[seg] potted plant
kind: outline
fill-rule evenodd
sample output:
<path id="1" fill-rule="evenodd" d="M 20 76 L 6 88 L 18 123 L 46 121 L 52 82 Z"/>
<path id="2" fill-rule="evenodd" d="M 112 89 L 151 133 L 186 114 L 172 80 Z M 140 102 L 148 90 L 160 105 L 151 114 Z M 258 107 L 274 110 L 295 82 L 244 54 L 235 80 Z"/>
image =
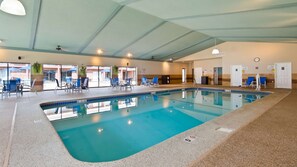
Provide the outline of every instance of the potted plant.
<path id="1" fill-rule="evenodd" d="M 114 78 L 118 77 L 118 68 L 115 64 L 112 68 L 112 78 Z"/>
<path id="2" fill-rule="evenodd" d="M 81 65 L 81 67 L 79 69 L 79 76 L 81 79 L 81 87 L 82 85 L 85 81 L 86 77 L 87 79 L 86 70 L 86 66 L 85 65 Z M 85 89 L 87 88 L 83 87 L 81 88 Z M 88 86 L 89 85 L 85 86 L 88 87 Z"/>
<path id="3" fill-rule="evenodd" d="M 32 72 L 33 76 L 35 74 L 42 74 L 42 67 L 40 63 L 36 62 L 32 65 Z"/>
<path id="4" fill-rule="evenodd" d="M 42 91 L 43 89 L 43 79 L 44 77 L 42 69 L 42 65 L 40 63 L 36 62 L 33 65 L 32 63 L 31 70 L 31 81 L 34 81 L 35 79 L 34 90 L 37 91 Z M 31 87 L 31 84 L 30 85 Z"/>
<path id="5" fill-rule="evenodd" d="M 86 76 L 86 67 L 87 66 L 83 65 L 79 68 L 79 75 L 81 78 L 85 78 Z"/>

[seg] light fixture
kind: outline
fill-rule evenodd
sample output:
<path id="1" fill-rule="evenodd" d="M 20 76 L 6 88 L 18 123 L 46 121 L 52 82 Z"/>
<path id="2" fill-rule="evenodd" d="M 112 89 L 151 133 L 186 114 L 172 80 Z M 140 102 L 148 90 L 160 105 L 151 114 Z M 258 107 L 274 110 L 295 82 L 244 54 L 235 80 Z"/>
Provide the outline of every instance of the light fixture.
<path id="1" fill-rule="evenodd" d="M 128 52 L 127 54 L 127 58 L 128 56 L 129 58 L 133 56 L 132 53 Z"/>
<path id="2" fill-rule="evenodd" d="M 169 61 L 173 61 L 173 58 L 170 58 Z"/>
<path id="3" fill-rule="evenodd" d="M 2 11 L 10 14 L 23 16 L 26 15 L 25 9 L 22 3 L 18 0 L 3 0 L 0 6 L 0 8 Z"/>
<path id="4" fill-rule="evenodd" d="M 98 55 L 100 55 L 104 52 L 103 51 L 102 49 L 98 49 L 97 52 Z"/>
<path id="5" fill-rule="evenodd" d="M 212 55 L 219 55 L 220 53 L 219 49 L 216 48 L 216 37 L 215 40 L 215 47 L 212 51 Z"/>
<path id="6" fill-rule="evenodd" d="M 2 43 L 3 42 L 0 38 L 0 43 Z"/>

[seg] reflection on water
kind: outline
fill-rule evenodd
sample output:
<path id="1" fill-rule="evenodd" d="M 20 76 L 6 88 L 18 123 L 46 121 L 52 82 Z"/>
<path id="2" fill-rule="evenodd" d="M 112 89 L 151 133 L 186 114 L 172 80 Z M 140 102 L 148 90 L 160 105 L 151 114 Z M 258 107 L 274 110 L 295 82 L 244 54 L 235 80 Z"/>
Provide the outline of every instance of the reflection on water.
<path id="1" fill-rule="evenodd" d="M 113 98 L 101 100 L 94 100 L 87 102 L 87 100 L 78 100 L 78 103 L 64 104 L 43 107 L 44 111 L 59 135 L 64 144 L 72 156 L 79 160 L 91 162 L 98 162 L 115 160 L 129 156 L 167 139 L 175 135 L 213 119 L 238 108 L 247 103 L 250 103 L 258 99 L 263 97 L 263 95 L 236 93 L 230 93 L 215 91 L 186 90 L 188 91 L 178 91 L 152 94 L 147 94 L 131 97 L 127 97 Z"/>
<path id="2" fill-rule="evenodd" d="M 50 121 L 58 120 L 68 118 L 82 117 L 85 115 L 100 113 L 104 113 L 114 111 L 119 111 L 122 116 L 127 116 L 129 111 L 133 108 L 135 108 L 134 111 L 139 110 L 149 110 L 153 106 L 160 108 L 169 108 L 173 107 L 184 110 L 192 111 L 197 113 L 197 111 L 201 112 L 212 113 L 212 112 L 219 113 L 219 115 L 241 107 L 246 103 L 250 103 L 254 101 L 263 97 L 263 95 L 255 94 L 232 93 L 228 93 L 219 91 L 206 91 L 204 90 L 200 91 L 194 90 L 189 91 L 185 91 L 168 93 L 160 93 L 149 95 L 148 94 L 135 97 L 124 98 L 116 99 L 113 98 L 109 100 L 100 101 L 85 103 L 87 102 L 82 102 L 73 104 L 61 105 L 50 107 L 44 107 L 44 111 Z M 97 116 L 93 118 L 93 122 L 99 122 L 99 117 Z"/>

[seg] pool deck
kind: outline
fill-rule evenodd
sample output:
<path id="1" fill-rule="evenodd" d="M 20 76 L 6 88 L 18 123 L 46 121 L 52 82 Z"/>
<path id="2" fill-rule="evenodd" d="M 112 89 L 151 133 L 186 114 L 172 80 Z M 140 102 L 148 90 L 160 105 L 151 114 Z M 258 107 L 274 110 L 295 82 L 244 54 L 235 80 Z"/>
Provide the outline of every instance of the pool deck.
<path id="1" fill-rule="evenodd" d="M 73 158 L 67 151 L 55 130 L 38 104 L 51 101 L 57 101 L 98 97 L 115 95 L 133 93 L 138 93 L 189 87 L 193 85 L 165 85 L 167 86 L 151 87 L 136 86 L 132 91 L 122 91 L 110 88 L 94 88 L 87 92 L 79 93 L 68 93 L 60 90 L 56 94 L 52 91 L 39 92 L 37 95 L 33 93 L 24 93 L 24 97 L 16 98 L 14 95 L 8 99 L 0 100 L 0 159 L 0 164 L 5 167 L 10 166 L 14 167 L 21 166 L 86 166 L 160 166 L 164 167 L 168 166 L 230 166 L 228 163 L 222 163 L 218 160 L 216 165 L 212 165 L 212 161 L 217 152 L 221 155 L 223 162 L 225 157 L 222 150 L 227 149 L 226 156 L 229 151 L 235 155 L 240 155 L 241 152 L 232 151 L 228 148 L 221 148 L 229 142 L 234 140 L 238 143 L 237 147 L 231 147 L 235 150 L 242 150 L 242 146 L 251 142 L 244 140 L 240 140 L 240 134 L 245 136 L 244 131 L 248 131 L 250 126 L 258 132 L 265 129 L 266 133 L 272 132 L 277 133 L 273 128 L 263 129 L 261 125 L 266 126 L 270 121 L 261 120 L 262 117 L 266 117 L 276 119 L 274 115 L 283 110 L 294 111 L 297 106 L 296 100 L 291 100 L 289 105 L 283 104 L 285 108 L 277 106 L 284 102 L 283 98 L 297 99 L 296 89 L 292 91 L 286 90 L 266 89 L 275 92 L 270 95 L 251 104 L 248 104 L 239 109 L 175 136 L 145 150 L 126 158 L 117 161 L 98 163 L 88 163 L 79 161 Z M 287 119 L 293 119 L 296 123 L 289 124 L 297 129 L 297 120 L 296 113 L 290 113 L 296 115 L 288 115 L 288 118 L 284 118 L 281 123 L 285 124 Z M 190 143 L 185 142 L 183 139 L 191 135 L 196 136 L 196 139 Z M 284 141 L 293 132 L 284 130 L 282 136 Z M 232 133 L 222 132 L 217 130 L 219 127 L 232 129 Z M 265 136 L 261 135 L 261 140 L 271 141 L 272 136 L 268 135 Z M 232 166 L 244 166 L 242 161 L 236 161 Z M 250 145 L 251 154 L 253 154 L 252 149 L 262 145 Z M 293 137 L 296 146 L 297 132 Z M 260 156 L 259 158 L 257 166 L 262 164 Z M 256 138 L 259 133 L 250 133 Z M 261 150 L 257 149 L 256 151 L 261 151 L 265 154 L 265 149 Z M 285 144 L 277 147 L 289 147 Z M 233 161 L 230 158 L 225 161 Z M 283 155 L 281 151 L 278 155 Z M 221 87 L 229 89 L 229 87 Z"/>

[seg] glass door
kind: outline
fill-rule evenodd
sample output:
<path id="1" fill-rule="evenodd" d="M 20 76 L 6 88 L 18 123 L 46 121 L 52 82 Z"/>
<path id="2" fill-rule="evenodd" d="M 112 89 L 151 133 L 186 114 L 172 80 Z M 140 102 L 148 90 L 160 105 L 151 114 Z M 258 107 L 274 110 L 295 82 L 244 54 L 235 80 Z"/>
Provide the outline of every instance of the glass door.
<path id="1" fill-rule="evenodd" d="M 98 72 L 99 68 L 98 66 L 87 66 L 86 68 L 87 74 L 88 79 L 89 77 L 89 87 L 98 87 L 99 85 L 99 76 Z"/>
<path id="2" fill-rule="evenodd" d="M 137 68 L 133 67 L 119 67 L 118 74 L 119 80 L 120 82 L 124 82 L 126 80 L 124 79 L 132 78 L 132 85 L 136 85 L 137 83 Z"/>
<path id="3" fill-rule="evenodd" d="M 3 80 L 8 80 L 8 64 L 6 63 L 0 63 L 0 85 L 4 84 L 3 83 Z"/>
<path id="4" fill-rule="evenodd" d="M 66 83 L 69 84 L 71 83 L 73 79 L 77 79 L 78 77 L 77 66 L 73 65 L 62 65 L 62 71 L 61 69 L 62 73 L 61 75 L 62 79 L 62 85 L 65 85 Z"/>
<path id="5" fill-rule="evenodd" d="M 16 63 L 8 63 L 9 70 L 8 71 L 8 78 L 11 79 L 20 79 L 21 82 L 26 85 L 30 85 L 31 77 L 31 66 L 30 64 Z"/>
<path id="6" fill-rule="evenodd" d="M 101 67 L 100 65 L 99 70 L 99 86 L 101 87 L 106 86 L 110 86 L 111 84 L 110 80 L 111 76 L 111 67 Z"/>
<path id="7" fill-rule="evenodd" d="M 55 79 L 57 79 L 60 85 L 64 85 L 68 82 L 72 82 L 73 79 L 77 79 L 78 77 L 78 70 L 76 65 L 61 65 L 47 64 L 43 64 L 43 72 L 44 76 L 43 89 L 46 90 L 51 90 L 56 88 L 57 86 Z"/>
<path id="8" fill-rule="evenodd" d="M 55 79 L 57 79 L 61 84 L 61 65 L 45 64 L 43 64 L 43 72 L 44 76 L 43 89 L 46 90 L 50 90 L 55 89 L 57 85 Z"/>

